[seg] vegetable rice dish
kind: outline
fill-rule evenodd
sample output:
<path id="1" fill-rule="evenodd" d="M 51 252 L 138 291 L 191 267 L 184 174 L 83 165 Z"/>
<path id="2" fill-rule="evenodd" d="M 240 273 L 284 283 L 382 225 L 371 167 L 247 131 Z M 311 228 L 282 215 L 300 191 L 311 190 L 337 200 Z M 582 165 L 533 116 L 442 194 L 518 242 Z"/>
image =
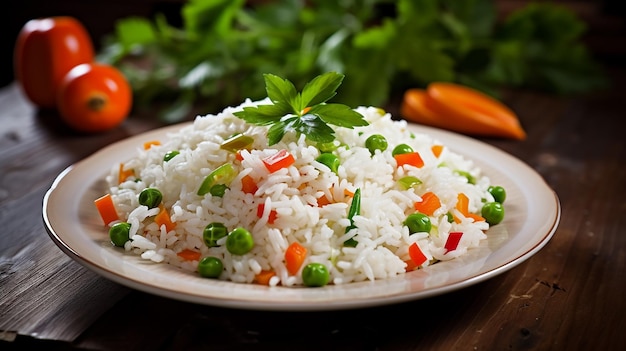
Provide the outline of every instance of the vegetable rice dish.
<path id="1" fill-rule="evenodd" d="M 435 139 L 378 108 L 361 106 L 354 109 L 328 102 L 344 77 L 336 73 L 328 73 L 314 79 L 298 94 L 287 80 L 266 74 L 268 98 L 258 101 L 245 100 L 241 105 L 227 108 L 215 115 L 199 116 L 163 140 L 146 140 L 145 145 L 138 145 L 136 154 L 111 166 L 111 172 L 106 177 L 109 192 L 94 201 L 108 229 L 112 245 L 155 264 L 169 264 L 207 278 L 273 286 L 312 287 L 388 278 L 461 256 L 487 238 L 486 230 L 502 221 L 505 190 L 491 182 L 474 163 Z"/>

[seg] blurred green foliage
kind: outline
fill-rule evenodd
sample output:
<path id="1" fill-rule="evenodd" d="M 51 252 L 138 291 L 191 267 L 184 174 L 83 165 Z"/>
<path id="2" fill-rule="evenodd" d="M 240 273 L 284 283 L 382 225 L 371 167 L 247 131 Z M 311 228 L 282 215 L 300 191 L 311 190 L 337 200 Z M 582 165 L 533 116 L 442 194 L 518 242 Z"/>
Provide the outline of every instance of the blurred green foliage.
<path id="1" fill-rule="evenodd" d="M 529 88 L 561 94 L 582 93 L 604 87 L 606 83 L 603 73 L 581 41 L 586 25 L 566 8 L 550 3 L 530 3 L 499 22 L 493 2 L 489 0 L 346 0 L 336 1 L 314 0 L 280 0 L 260 2 L 254 6 L 244 0 L 190 0 L 181 7 L 182 26 L 171 26 L 162 13 L 150 18 L 131 17 L 120 20 L 99 53 L 98 60 L 113 64 L 122 70 L 133 86 L 136 108 L 161 106 L 159 117 L 167 122 L 176 122 L 187 117 L 193 106 L 200 106 L 206 113 L 215 112 L 249 98 L 255 100 L 267 97 L 262 74 L 271 73 L 288 79 L 299 87 L 316 75 L 331 71 L 345 74 L 346 78 L 334 101 L 352 106 L 365 105 L 384 106 L 394 94 L 401 94 L 409 87 L 423 87 L 433 81 L 452 81 L 467 85 L 493 95 L 502 87 Z"/>

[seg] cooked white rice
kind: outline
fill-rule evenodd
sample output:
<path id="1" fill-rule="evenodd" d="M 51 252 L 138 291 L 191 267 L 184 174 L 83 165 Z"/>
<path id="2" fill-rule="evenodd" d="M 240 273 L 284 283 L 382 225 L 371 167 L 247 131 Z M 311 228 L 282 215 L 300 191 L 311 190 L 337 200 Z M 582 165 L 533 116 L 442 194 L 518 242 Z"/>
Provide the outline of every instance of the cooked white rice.
<path id="1" fill-rule="evenodd" d="M 341 164 L 336 174 L 315 160 L 321 152 L 302 137 L 289 132 L 280 143 L 268 147 L 267 127 L 249 125 L 232 114 L 244 107 L 270 101 L 254 102 L 247 100 L 241 106 L 229 108 L 216 115 L 199 116 L 193 122 L 146 150 L 139 144 L 133 159 L 122 160 L 124 169 L 133 169 L 136 175 L 118 185 L 119 164 L 113 165 L 107 180 L 120 219 L 131 224 L 131 239 L 125 245 L 126 250 L 153 262 L 173 265 L 192 272 L 196 271 L 198 260 L 186 261 L 176 254 L 186 249 L 200 252 L 201 257 L 214 256 L 222 259 L 224 270 L 219 279 L 252 284 L 256 275 L 265 269 L 276 272 L 269 285 L 302 286 L 301 274 L 290 275 L 285 267 L 284 253 L 290 243 L 297 241 L 308 250 L 304 265 L 313 262 L 325 264 L 330 273 L 330 284 L 343 284 L 360 281 L 382 279 L 405 273 L 409 257 L 408 248 L 415 241 L 428 259 L 421 267 L 460 256 L 486 238 L 487 223 L 466 218 L 455 208 L 458 193 L 464 193 L 469 199 L 470 211 L 477 214 L 483 201 L 494 201 L 487 189 L 491 182 L 471 161 L 445 147 L 438 158 L 432 153 L 431 146 L 442 143 L 425 134 L 417 134 L 408 130 L 406 121 L 393 121 L 391 116 L 374 107 L 360 107 L 356 109 L 371 124 L 353 129 L 336 127 L 336 137 L 340 145 L 337 151 Z M 248 254 L 234 255 L 227 251 L 222 237 L 219 247 L 208 248 L 203 241 L 203 230 L 210 222 L 221 222 L 230 230 L 240 226 L 246 228 L 253 234 L 255 245 Z M 443 205 L 431 216 L 432 232 L 410 234 L 403 222 L 409 214 L 415 212 L 414 205 L 426 191 L 435 192 Z M 231 163 L 238 173 L 222 197 L 196 194 L 199 185 L 210 172 L 225 163 Z M 164 208 L 170 212 L 175 228 L 167 233 L 164 225 L 159 229 L 153 218 L 161 209 L 149 209 L 138 202 L 138 194 L 149 186 L 162 191 Z M 397 144 L 408 144 L 421 155 L 425 165 L 420 168 L 410 166 L 398 167 L 391 151 Z M 351 221 L 347 217 L 352 195 L 357 188 L 361 188 L 361 212 L 355 217 L 357 247 L 344 247 L 343 242 L 356 233 L 344 234 Z M 251 149 L 241 152 L 243 160 L 237 161 L 234 153 L 220 148 L 220 144 L 235 133 L 241 133 L 255 138 Z M 295 157 L 295 164 L 270 174 L 261 159 L 284 148 Z M 371 134 L 380 134 L 386 137 L 389 147 L 372 155 L 365 145 L 365 141 Z M 418 177 L 423 183 L 406 191 L 397 184 L 397 180 L 408 175 Z M 461 240 L 456 250 L 449 251 L 443 248 L 450 232 L 463 232 Z M 259 186 L 255 194 L 247 194 L 242 191 L 241 179 L 249 174 Z M 332 203 L 319 207 L 316 200 L 322 196 L 333 199 Z M 180 154 L 168 161 L 163 162 L 164 154 L 176 149 Z M 274 224 L 267 223 L 270 210 L 277 211 Z M 472 185 L 458 170 L 472 175 L 475 181 Z M 265 204 L 263 215 L 259 219 L 257 212 L 258 204 Z M 447 213 L 453 213 L 461 222 L 449 222 Z"/>

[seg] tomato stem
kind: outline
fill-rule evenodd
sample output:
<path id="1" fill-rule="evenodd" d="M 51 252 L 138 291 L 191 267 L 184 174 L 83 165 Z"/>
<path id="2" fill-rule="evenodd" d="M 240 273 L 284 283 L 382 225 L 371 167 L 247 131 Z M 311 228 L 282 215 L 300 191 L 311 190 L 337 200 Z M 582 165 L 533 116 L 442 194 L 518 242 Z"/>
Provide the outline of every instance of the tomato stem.
<path id="1" fill-rule="evenodd" d="M 91 96 L 90 97 L 87 102 L 87 105 L 89 109 L 95 111 L 99 111 L 103 109 L 107 102 L 107 97 L 102 94 L 95 94 Z"/>

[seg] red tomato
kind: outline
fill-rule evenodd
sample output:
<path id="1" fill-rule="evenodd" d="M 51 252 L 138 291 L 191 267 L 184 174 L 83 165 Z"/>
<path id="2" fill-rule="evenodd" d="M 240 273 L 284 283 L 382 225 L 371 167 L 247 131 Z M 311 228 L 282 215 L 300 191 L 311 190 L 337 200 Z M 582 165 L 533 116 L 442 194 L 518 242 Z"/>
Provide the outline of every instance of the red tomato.
<path id="1" fill-rule="evenodd" d="M 74 18 L 64 16 L 30 20 L 23 27 L 18 36 L 14 52 L 14 67 L 16 80 L 21 84 L 22 89 L 30 101 L 41 108 L 55 108 L 58 87 L 65 74 L 76 65 L 93 61 L 94 57 L 94 48 L 88 33 L 82 24 Z"/>
<path id="2" fill-rule="evenodd" d="M 121 124 L 127 117 L 132 105 L 132 91 L 128 82 L 119 70 L 109 65 L 94 63 L 86 63 L 77 66 L 70 70 L 63 79 L 59 88 L 57 99 L 58 110 L 63 120 L 73 129 L 84 132 L 100 132 L 109 130 Z"/>

